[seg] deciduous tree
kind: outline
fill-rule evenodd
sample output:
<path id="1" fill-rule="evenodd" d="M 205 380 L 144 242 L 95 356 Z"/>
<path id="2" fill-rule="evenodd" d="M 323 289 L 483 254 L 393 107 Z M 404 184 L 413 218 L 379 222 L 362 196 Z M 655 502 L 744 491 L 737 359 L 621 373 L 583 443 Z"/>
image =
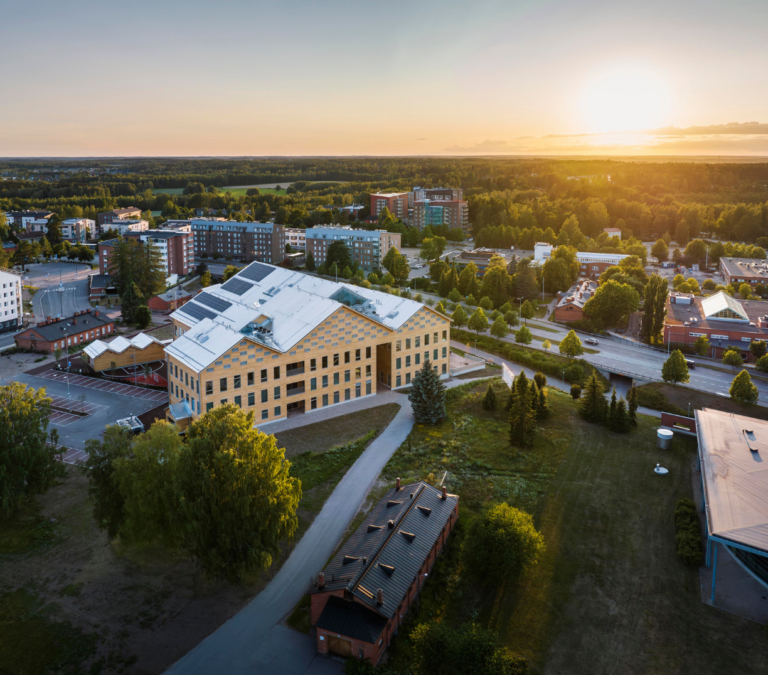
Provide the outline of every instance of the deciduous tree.
<path id="1" fill-rule="evenodd" d="M 674 350 L 662 367 L 662 378 L 665 382 L 669 382 L 674 384 L 681 383 L 689 382 L 689 373 L 687 364 L 685 358 L 680 350 Z"/>
<path id="2" fill-rule="evenodd" d="M 758 388 L 753 384 L 750 376 L 747 370 L 742 370 L 734 379 L 729 390 L 730 398 L 735 401 L 744 404 L 756 404 L 758 400 L 759 394 Z"/>
<path id="3" fill-rule="evenodd" d="M 559 346 L 559 353 L 570 358 L 574 358 L 583 354 L 583 347 L 579 338 L 572 329 L 561 342 Z"/>

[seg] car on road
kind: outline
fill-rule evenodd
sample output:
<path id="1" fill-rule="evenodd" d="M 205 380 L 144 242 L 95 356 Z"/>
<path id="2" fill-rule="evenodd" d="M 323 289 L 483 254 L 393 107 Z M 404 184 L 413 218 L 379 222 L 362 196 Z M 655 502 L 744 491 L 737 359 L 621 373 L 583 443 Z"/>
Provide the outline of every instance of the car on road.
<path id="1" fill-rule="evenodd" d="M 599 345 L 599 341 L 597 339 L 591 338 L 587 338 L 586 340 L 585 338 L 585 343 L 589 345 Z"/>

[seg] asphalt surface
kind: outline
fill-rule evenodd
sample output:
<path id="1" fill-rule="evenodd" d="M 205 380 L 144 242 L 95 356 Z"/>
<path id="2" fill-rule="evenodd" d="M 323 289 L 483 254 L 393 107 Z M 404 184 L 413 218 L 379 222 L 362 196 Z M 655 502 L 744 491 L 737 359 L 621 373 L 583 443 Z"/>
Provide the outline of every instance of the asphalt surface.
<path id="1" fill-rule="evenodd" d="M 46 264 L 31 265 L 24 277 L 23 285 L 30 285 L 39 289 L 32 298 L 32 302 L 35 322 L 42 322 L 47 317 L 65 317 L 72 316 L 75 312 L 91 308 L 88 295 L 88 276 L 98 274 L 98 270 L 92 270 L 90 265 L 62 263 L 55 262 Z"/>

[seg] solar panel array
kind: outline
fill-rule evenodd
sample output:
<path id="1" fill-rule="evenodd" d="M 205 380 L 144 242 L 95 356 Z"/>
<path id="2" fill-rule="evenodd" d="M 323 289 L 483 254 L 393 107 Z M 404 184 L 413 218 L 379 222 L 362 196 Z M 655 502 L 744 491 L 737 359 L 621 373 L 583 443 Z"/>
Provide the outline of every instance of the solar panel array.
<path id="1" fill-rule="evenodd" d="M 236 275 L 255 282 L 260 282 L 274 270 L 274 268 L 257 262 L 254 262 Z"/>
<path id="2" fill-rule="evenodd" d="M 205 305 L 219 312 L 223 312 L 233 305 L 232 303 L 226 300 L 220 298 L 210 293 L 200 293 L 195 299 L 196 301 Z"/>
<path id="3" fill-rule="evenodd" d="M 242 295 L 249 290 L 253 288 L 252 285 L 235 277 L 233 277 L 222 286 L 223 289 L 237 295 Z"/>
<path id="4" fill-rule="evenodd" d="M 202 320 L 206 318 L 212 319 L 216 317 L 216 313 L 195 302 L 188 302 L 179 310 L 198 320 Z"/>

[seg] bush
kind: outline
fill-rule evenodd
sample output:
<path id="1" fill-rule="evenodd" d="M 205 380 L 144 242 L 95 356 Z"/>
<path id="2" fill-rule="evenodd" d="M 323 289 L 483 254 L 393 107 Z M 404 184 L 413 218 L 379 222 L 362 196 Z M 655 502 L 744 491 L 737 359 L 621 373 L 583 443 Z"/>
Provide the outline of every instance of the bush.
<path id="1" fill-rule="evenodd" d="M 637 389 L 638 399 L 637 397 L 638 406 L 680 415 L 686 415 L 687 411 L 669 401 L 665 395 L 652 386 L 642 386 Z"/>
<path id="2" fill-rule="evenodd" d="M 677 553 L 686 566 L 697 567 L 703 563 L 699 521 L 694 502 L 689 499 L 679 499 L 675 513 Z"/>
<path id="3" fill-rule="evenodd" d="M 593 321 L 592 319 L 584 318 L 569 323 L 569 327 L 573 329 L 589 333 L 603 333 L 602 323 L 598 320 Z"/>
<path id="4" fill-rule="evenodd" d="M 571 387 L 570 392 L 571 397 L 572 396 L 573 400 L 578 400 L 580 397 L 582 392 L 582 388 L 581 386 L 577 384 L 573 384 Z"/>

